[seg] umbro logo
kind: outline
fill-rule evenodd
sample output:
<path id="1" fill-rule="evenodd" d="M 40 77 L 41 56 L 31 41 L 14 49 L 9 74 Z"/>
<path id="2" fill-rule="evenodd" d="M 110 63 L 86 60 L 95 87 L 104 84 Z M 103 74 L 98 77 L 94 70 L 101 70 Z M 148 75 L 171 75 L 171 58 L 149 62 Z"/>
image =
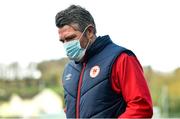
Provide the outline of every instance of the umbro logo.
<path id="1" fill-rule="evenodd" d="M 65 76 L 65 80 L 70 80 L 72 78 L 72 74 L 68 74 Z"/>

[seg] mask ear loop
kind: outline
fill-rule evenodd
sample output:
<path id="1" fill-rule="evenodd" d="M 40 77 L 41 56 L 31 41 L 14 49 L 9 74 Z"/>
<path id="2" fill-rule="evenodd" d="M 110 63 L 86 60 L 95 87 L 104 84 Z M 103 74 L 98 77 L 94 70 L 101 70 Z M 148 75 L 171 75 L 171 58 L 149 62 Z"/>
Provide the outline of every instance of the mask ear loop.
<path id="1" fill-rule="evenodd" d="M 89 44 L 87 44 L 85 49 L 87 50 L 88 47 L 90 43 L 90 39 L 88 43 Z"/>
<path id="2" fill-rule="evenodd" d="M 86 49 L 85 47 L 86 51 L 89 45 L 91 40 L 89 40 L 87 46 L 86 44 Z M 90 24 L 86 27 L 86 29 L 91 26 L 94 28 L 94 26 Z"/>
<path id="3" fill-rule="evenodd" d="M 88 27 L 92 26 L 93 28 L 94 26 L 90 24 L 87 26 L 86 27 L 82 33 L 79 39 L 80 41 L 81 39 Z M 86 50 L 89 45 L 90 41 L 90 39 L 88 43 L 85 48 Z"/>
<path id="4" fill-rule="evenodd" d="M 90 23 L 88 26 L 86 26 L 79 39 L 81 39 L 88 27 L 92 26 L 93 27 Z"/>

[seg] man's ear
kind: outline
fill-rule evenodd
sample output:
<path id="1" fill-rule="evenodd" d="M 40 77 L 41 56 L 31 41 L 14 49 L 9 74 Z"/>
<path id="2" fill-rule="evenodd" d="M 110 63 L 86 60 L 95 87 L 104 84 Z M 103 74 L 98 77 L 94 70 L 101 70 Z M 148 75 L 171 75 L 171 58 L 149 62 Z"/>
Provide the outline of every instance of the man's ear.
<path id="1" fill-rule="evenodd" d="M 89 26 L 89 28 L 87 30 L 86 34 L 88 39 L 93 39 L 94 35 L 94 27 L 93 26 Z"/>

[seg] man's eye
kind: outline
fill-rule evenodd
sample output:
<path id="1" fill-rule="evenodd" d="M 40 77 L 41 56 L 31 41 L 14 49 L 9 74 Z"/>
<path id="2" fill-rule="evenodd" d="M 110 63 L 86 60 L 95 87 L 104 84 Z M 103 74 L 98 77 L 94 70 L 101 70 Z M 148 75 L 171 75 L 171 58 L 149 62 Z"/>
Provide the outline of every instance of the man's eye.
<path id="1" fill-rule="evenodd" d="M 63 43 L 64 43 L 64 40 L 60 39 L 59 41 Z"/>
<path id="2" fill-rule="evenodd" d="M 76 36 L 74 33 L 73 35 L 67 36 L 65 39 L 66 42 L 73 40 Z"/>
<path id="3" fill-rule="evenodd" d="M 74 38 L 67 38 L 65 39 L 67 42 L 72 40 Z"/>

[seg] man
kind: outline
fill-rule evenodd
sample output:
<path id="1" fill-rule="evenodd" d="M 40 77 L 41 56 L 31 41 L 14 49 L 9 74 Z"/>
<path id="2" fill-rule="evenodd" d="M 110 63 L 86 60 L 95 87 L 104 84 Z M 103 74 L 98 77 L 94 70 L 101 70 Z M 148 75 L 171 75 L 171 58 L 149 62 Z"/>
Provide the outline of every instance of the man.
<path id="1" fill-rule="evenodd" d="M 67 118 L 152 118 L 152 103 L 151 98 L 147 84 L 143 74 L 143 70 L 138 60 L 133 52 L 123 47 L 117 45 L 113 43 L 108 35 L 96 37 L 96 26 L 93 18 L 89 12 L 83 8 L 75 5 L 71 5 L 71 6 L 64 10 L 59 12 L 56 16 L 56 26 L 58 27 L 58 31 L 60 40 L 63 44 L 67 55 L 70 60 L 65 69 L 63 75 L 64 99 L 65 97 L 66 114 Z"/>

